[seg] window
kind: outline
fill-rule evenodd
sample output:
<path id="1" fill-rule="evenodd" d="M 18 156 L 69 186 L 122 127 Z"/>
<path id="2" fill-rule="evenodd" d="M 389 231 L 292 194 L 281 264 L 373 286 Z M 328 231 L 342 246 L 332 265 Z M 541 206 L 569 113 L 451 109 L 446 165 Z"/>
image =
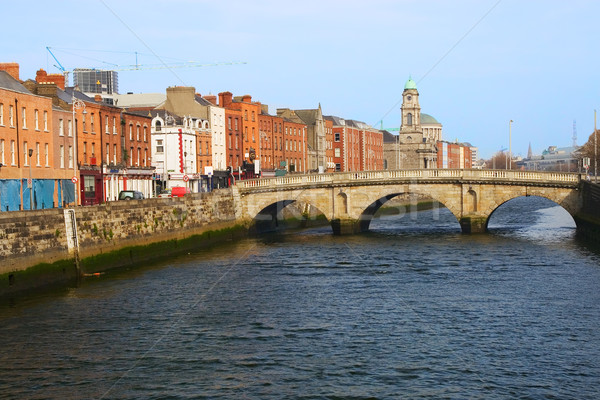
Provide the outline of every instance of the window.
<path id="1" fill-rule="evenodd" d="M 9 107 L 9 122 L 11 127 L 14 127 L 14 108 L 11 104 Z"/>
<path id="2" fill-rule="evenodd" d="M 129 140 L 133 140 L 133 126 L 131 123 L 129 126 Z"/>
<path id="3" fill-rule="evenodd" d="M 36 108 L 36 110 L 34 110 L 34 118 L 35 130 L 39 130 L 39 112 Z"/>
<path id="4" fill-rule="evenodd" d="M 116 165 L 117 146 L 115 143 L 113 146 L 113 164 Z"/>
<path id="5" fill-rule="evenodd" d="M 95 144 L 93 141 L 91 144 L 91 157 L 95 158 Z M 95 164 L 95 161 L 92 162 Z"/>
<path id="6" fill-rule="evenodd" d="M 113 134 L 117 135 L 116 121 L 116 117 L 113 116 L 112 123 L 113 121 Z"/>
<path id="7" fill-rule="evenodd" d="M 411 126 L 413 122 L 411 121 L 413 121 L 413 117 L 412 113 L 408 113 L 407 116 L 407 125 Z"/>
<path id="8" fill-rule="evenodd" d="M 207 140 L 206 145 L 206 154 L 208 155 L 210 154 L 209 143 Z"/>
<path id="9" fill-rule="evenodd" d="M 244 127 L 244 134 L 246 142 L 248 141 L 248 127 L 246 127 L 248 126 Z"/>
<path id="10" fill-rule="evenodd" d="M 144 126 L 143 129 L 143 138 L 144 142 L 147 142 L 147 126 Z"/>
<path id="11" fill-rule="evenodd" d="M 94 133 L 95 133 L 94 124 L 94 114 L 92 113 L 90 117 L 91 132 Z"/>
<path id="12" fill-rule="evenodd" d="M 232 117 L 228 117 L 228 127 L 231 131 L 232 127 Z"/>
<path id="13" fill-rule="evenodd" d="M 46 111 L 44 111 L 44 131 L 48 131 L 48 112 Z"/>
<path id="14" fill-rule="evenodd" d="M 4 124 L 4 107 L 3 103 L 0 103 L 0 126 L 3 126 Z"/>
<path id="15" fill-rule="evenodd" d="M 0 139 L 0 163 L 4 165 L 5 165 L 5 141 L 4 139 Z"/>
<path id="16" fill-rule="evenodd" d="M 139 166 L 140 164 L 140 158 L 141 152 L 141 148 L 138 147 L 137 150 L 137 158 L 136 165 Z"/>
<path id="17" fill-rule="evenodd" d="M 136 125 L 136 139 L 139 143 L 140 139 L 140 125 Z"/>
<path id="18" fill-rule="evenodd" d="M 24 153 L 24 161 L 25 159 L 24 165 L 27 166 L 29 165 L 28 148 L 28 144 L 25 140 L 23 147 Z"/>
<path id="19" fill-rule="evenodd" d="M 341 133 L 337 132 L 334 135 L 334 141 L 336 142 L 340 142 L 340 134 Z"/>
<path id="20" fill-rule="evenodd" d="M 73 133 L 73 125 L 71 120 L 68 120 L 68 136 L 71 137 L 73 136 L 72 131 Z"/>
<path id="21" fill-rule="evenodd" d="M 252 136 L 253 142 L 256 142 L 255 137 L 255 127 L 252 127 Z"/>
<path id="22" fill-rule="evenodd" d="M 84 113 L 83 112 L 82 117 L 83 131 L 86 132 L 86 114 Z"/>
<path id="23" fill-rule="evenodd" d="M 248 119 L 248 114 L 246 109 L 244 112 L 244 120 L 247 121 Z"/>
<path id="24" fill-rule="evenodd" d="M 130 152 L 129 157 L 130 161 L 129 165 L 132 166 L 133 166 L 133 159 L 134 151 L 133 147 L 130 147 Z"/>
<path id="25" fill-rule="evenodd" d="M 84 179 L 84 194 L 85 198 L 95 198 L 95 181 L 94 176 L 91 176 L 87 175 L 83 177 Z"/>
<path id="26" fill-rule="evenodd" d="M 252 121 L 255 121 L 255 111 L 252 111 Z"/>
<path id="27" fill-rule="evenodd" d="M 238 128 L 238 118 L 235 118 L 235 129 L 237 132 Z"/>
<path id="28" fill-rule="evenodd" d="M 146 167 L 147 165 L 147 160 L 148 158 L 147 153 L 148 155 L 147 150 L 148 152 L 147 147 L 145 150 L 144 148 L 144 153 L 143 166 Z"/>
<path id="29" fill-rule="evenodd" d="M 335 171 L 337 172 L 341 171 L 341 165 L 340 163 L 336 163 L 335 166 Z"/>
<path id="30" fill-rule="evenodd" d="M 156 152 L 160 154 L 161 154 L 165 151 L 164 150 L 163 140 L 161 139 L 162 140 L 157 140 L 156 148 Z"/>
<path id="31" fill-rule="evenodd" d="M 64 121 L 63 119 L 59 119 L 59 136 L 64 136 Z"/>
<path id="32" fill-rule="evenodd" d="M 71 146 L 69 146 L 69 168 L 73 168 L 73 147 Z"/>
<path id="33" fill-rule="evenodd" d="M 26 122 L 26 109 L 24 106 L 22 109 L 22 127 L 23 129 L 27 129 Z"/>
<path id="34" fill-rule="evenodd" d="M 49 165 L 49 147 L 48 143 L 45 143 L 45 166 L 48 167 Z"/>
<path id="35" fill-rule="evenodd" d="M 199 142 L 199 155 L 202 155 L 202 144 L 203 143 Z"/>
<path id="36" fill-rule="evenodd" d="M 109 164 L 110 162 L 110 144 L 106 144 L 106 163 Z"/>
<path id="37" fill-rule="evenodd" d="M 11 165 L 15 165 L 16 164 L 15 155 L 15 141 L 13 140 L 11 140 Z"/>
<path id="38" fill-rule="evenodd" d="M 83 145 L 83 151 L 84 163 L 87 164 L 87 142 L 84 142 Z"/>
<path id="39" fill-rule="evenodd" d="M 60 145 L 59 153 L 60 163 L 60 168 L 64 168 L 65 167 L 64 160 L 65 162 L 64 155 L 64 145 Z"/>

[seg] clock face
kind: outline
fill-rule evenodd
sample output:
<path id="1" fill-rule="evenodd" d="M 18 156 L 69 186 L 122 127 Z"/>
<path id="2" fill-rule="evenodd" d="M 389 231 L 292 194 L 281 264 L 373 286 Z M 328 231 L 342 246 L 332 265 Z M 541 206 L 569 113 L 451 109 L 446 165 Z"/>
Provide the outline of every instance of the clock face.
<path id="1" fill-rule="evenodd" d="M 409 102 L 412 98 L 412 96 L 410 95 L 409 96 L 408 94 L 407 99 Z"/>

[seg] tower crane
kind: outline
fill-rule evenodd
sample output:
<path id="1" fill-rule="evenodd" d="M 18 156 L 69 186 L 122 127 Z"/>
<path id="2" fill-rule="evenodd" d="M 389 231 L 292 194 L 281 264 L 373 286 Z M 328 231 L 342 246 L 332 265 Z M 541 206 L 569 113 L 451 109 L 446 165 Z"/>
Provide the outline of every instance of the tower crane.
<path id="1" fill-rule="evenodd" d="M 230 62 L 202 63 L 191 61 L 182 62 L 167 64 L 168 63 L 156 64 L 137 64 L 137 52 L 135 52 L 136 56 L 136 64 L 132 65 L 116 65 L 110 68 L 80 68 L 85 69 L 101 71 L 130 71 L 154 69 L 190 68 L 195 68 L 212 66 L 229 65 L 247 64 L 247 62 L 235 62 L 237 61 Z M 55 67 L 60 70 L 65 77 L 65 83 L 68 84 L 68 77 L 70 72 L 74 72 L 76 70 L 67 70 L 60 62 L 49 46 L 45 47 L 49 53 L 56 62 Z"/>

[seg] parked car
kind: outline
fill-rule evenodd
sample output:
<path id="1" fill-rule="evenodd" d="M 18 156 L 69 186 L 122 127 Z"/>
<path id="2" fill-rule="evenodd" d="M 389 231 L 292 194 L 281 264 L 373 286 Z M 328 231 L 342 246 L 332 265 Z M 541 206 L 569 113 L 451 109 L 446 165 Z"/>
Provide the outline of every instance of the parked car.
<path id="1" fill-rule="evenodd" d="M 168 198 L 172 197 L 171 190 L 172 189 L 166 189 L 162 191 L 161 191 L 158 196 L 160 198 Z"/>
<path id="2" fill-rule="evenodd" d="M 138 200 L 144 199 L 144 197 L 143 193 L 139 191 L 129 190 L 122 190 L 124 191 L 120 191 L 118 199 L 121 200 L 131 200 L 133 199 Z"/>
<path id="3" fill-rule="evenodd" d="M 187 194 L 191 193 L 191 191 L 189 188 L 185 187 L 174 187 L 172 188 L 171 189 L 171 197 L 182 197 Z"/>

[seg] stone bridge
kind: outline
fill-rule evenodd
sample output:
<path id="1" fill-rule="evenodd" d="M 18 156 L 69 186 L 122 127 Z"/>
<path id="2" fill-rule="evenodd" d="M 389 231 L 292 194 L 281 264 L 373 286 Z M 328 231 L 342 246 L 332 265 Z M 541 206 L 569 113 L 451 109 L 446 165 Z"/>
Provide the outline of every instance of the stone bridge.
<path id="1" fill-rule="evenodd" d="M 571 173 L 500 170 L 446 169 L 420 169 L 416 170 L 395 170 L 288 176 L 284 177 L 239 181 L 233 188 L 237 219 L 249 225 L 256 223 L 273 227 L 281 210 L 290 203 L 297 202 L 313 206 L 322 212 L 329 221 L 335 234 L 347 234 L 366 231 L 376 211 L 389 200 L 401 194 L 416 194 L 430 197 L 442 204 L 453 213 L 465 233 L 485 232 L 492 213 L 505 202 L 521 196 L 538 196 L 546 198 L 561 206 L 572 215 L 579 227 L 583 205 L 582 182 L 583 175 Z"/>

